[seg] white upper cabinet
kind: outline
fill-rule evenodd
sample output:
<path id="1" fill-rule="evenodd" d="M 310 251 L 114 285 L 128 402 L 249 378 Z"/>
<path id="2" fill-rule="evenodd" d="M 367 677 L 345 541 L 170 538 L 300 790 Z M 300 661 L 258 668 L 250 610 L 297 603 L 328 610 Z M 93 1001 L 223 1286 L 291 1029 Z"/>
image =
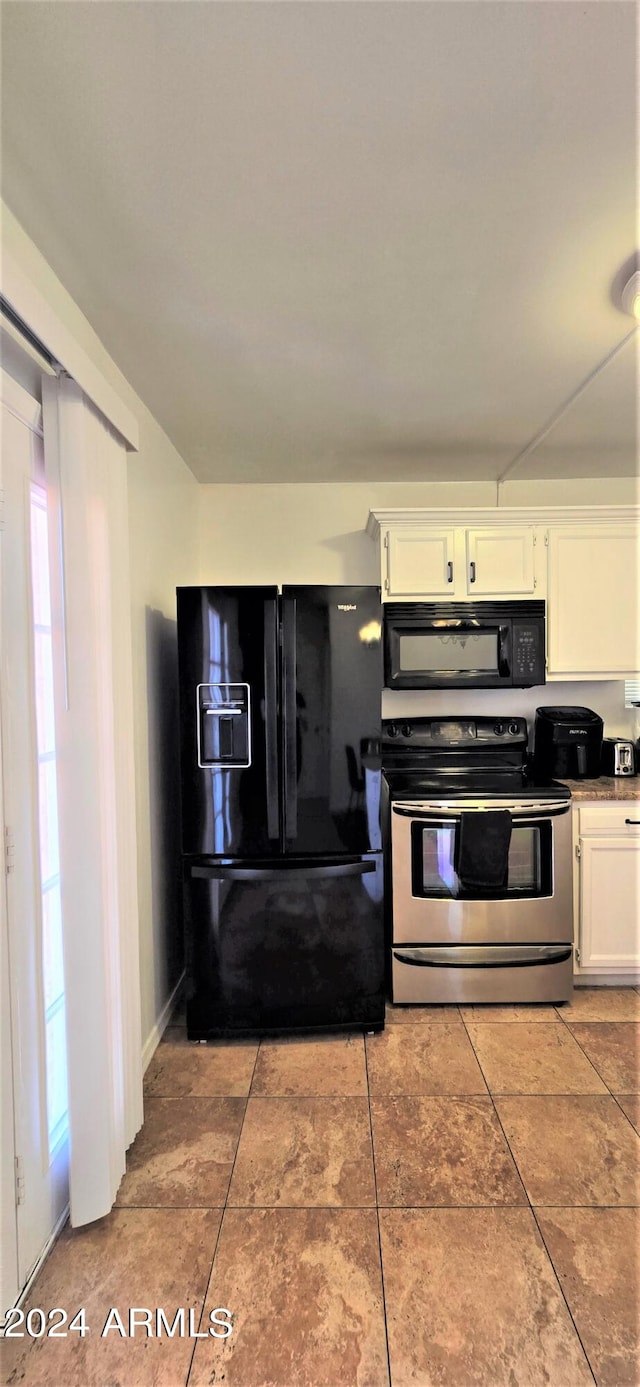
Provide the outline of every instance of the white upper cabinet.
<path id="1" fill-rule="evenodd" d="M 548 540 L 547 677 L 568 679 L 636 677 L 640 664 L 640 639 L 638 619 L 639 550 L 637 525 L 632 523 L 596 524 L 585 523 L 550 527 Z"/>
<path id="2" fill-rule="evenodd" d="M 498 524 L 471 526 L 456 524 L 441 525 L 421 520 L 418 512 L 414 524 L 407 513 L 400 522 L 386 524 L 380 516 L 383 596 L 385 600 L 481 600 L 508 597 L 518 598 L 544 596 L 536 569 L 536 544 L 543 547 L 543 534 L 532 525 Z M 539 564 L 544 577 L 544 559 Z M 483 518 L 491 513 L 481 512 Z"/>
<path id="3" fill-rule="evenodd" d="M 637 679 L 640 672 L 640 507 L 632 505 L 609 507 L 485 508 L 468 511 L 457 510 L 395 509 L 370 513 L 367 529 L 372 538 L 381 537 L 381 581 L 384 601 L 546 600 L 547 680 Z"/>
<path id="4" fill-rule="evenodd" d="M 407 527 L 402 529 L 387 531 L 385 536 L 386 572 L 384 583 L 386 594 L 394 597 L 439 596 L 453 596 L 455 588 L 455 568 L 454 529 L 443 530 Z"/>
<path id="5" fill-rule="evenodd" d="M 534 570 L 534 549 L 536 537 L 533 527 L 502 528 L 470 529 L 465 530 L 466 546 L 466 583 L 467 595 L 481 597 L 498 596 L 533 596 L 536 585 Z"/>

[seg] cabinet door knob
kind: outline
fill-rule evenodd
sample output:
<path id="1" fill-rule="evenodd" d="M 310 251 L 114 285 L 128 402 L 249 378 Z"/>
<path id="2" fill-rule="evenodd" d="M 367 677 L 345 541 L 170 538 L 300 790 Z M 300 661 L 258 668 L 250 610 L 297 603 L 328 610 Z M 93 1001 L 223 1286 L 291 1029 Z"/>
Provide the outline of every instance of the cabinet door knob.
<path id="1" fill-rule="evenodd" d="M 469 567 L 469 574 L 471 583 L 475 583 L 476 579 L 476 565 L 475 561 L 471 561 Z"/>
<path id="2" fill-rule="evenodd" d="M 453 580 L 453 564 L 450 560 L 447 563 L 447 582 L 452 584 Z"/>
<path id="3" fill-rule="evenodd" d="M 640 825 L 640 819 L 638 820 L 634 820 L 629 818 L 625 818 L 625 824 L 630 825 Z"/>

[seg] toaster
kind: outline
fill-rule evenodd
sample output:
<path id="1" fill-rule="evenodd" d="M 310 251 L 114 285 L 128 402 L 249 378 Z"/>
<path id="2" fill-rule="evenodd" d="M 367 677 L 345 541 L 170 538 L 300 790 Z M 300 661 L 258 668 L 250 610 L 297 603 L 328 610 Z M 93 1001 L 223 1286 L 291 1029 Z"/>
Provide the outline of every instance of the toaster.
<path id="1" fill-rule="evenodd" d="M 601 774 L 608 776 L 632 776 L 636 774 L 635 757 L 635 749 L 632 741 L 618 738 L 603 738 L 601 756 Z"/>

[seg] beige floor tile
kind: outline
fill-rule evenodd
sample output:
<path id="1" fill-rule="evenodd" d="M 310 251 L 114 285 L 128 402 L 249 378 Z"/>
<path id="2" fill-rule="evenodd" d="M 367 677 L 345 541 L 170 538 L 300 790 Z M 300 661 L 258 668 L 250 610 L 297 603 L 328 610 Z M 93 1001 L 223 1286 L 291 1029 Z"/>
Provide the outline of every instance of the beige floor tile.
<path id="1" fill-rule="evenodd" d="M 490 1091 L 494 1093 L 594 1093 L 607 1091 L 604 1085 L 566 1027 L 559 1022 L 552 1024 L 535 1024 L 515 1023 L 510 1026 L 467 1022 L 467 1028 Z"/>
<path id="2" fill-rule="evenodd" d="M 640 1211 L 633 1209 L 554 1209 L 538 1213 L 538 1218 L 543 1236 L 599 1387 L 636 1387 L 640 1380 L 640 1315 L 638 1311 L 638 1296 L 640 1264 Z"/>
<path id="3" fill-rule="evenodd" d="M 250 1097 L 228 1197 L 229 1206 L 370 1206 L 375 1204 L 375 1194 L 368 1103 L 363 1097 L 312 1097 L 306 1098 Z"/>
<path id="4" fill-rule="evenodd" d="M 248 1095 L 258 1049 L 258 1043 L 249 1041 L 219 1041 L 201 1045 L 188 1042 L 185 1027 L 176 1026 L 167 1028 L 146 1072 L 144 1084 L 145 1095 L 168 1098 L 187 1096 L 211 1097 L 224 1096 L 244 1097 Z"/>
<path id="5" fill-rule="evenodd" d="M 219 1383 L 226 1387 L 388 1387 L 388 1378 L 377 1224 L 373 1209 L 226 1209 L 207 1298 L 206 1311 L 222 1304 L 233 1314 L 233 1332 L 225 1341 L 201 1340 L 197 1345 L 188 1387 L 208 1387 Z"/>
<path id="6" fill-rule="evenodd" d="M 640 1195 L 640 1140 L 612 1097 L 608 1095 L 562 1096 L 495 1097 L 496 1108 L 530 1200 L 535 1205 L 611 1205 L 637 1205 Z"/>
<path id="7" fill-rule="evenodd" d="M 497 1004 L 460 1005 L 461 1018 L 465 1021 L 485 1023 L 507 1023 L 511 1022 L 548 1023 L 557 1022 L 558 1018 L 554 1007 L 541 1004 L 511 1004 L 507 1005 Z"/>
<path id="8" fill-rule="evenodd" d="M 261 1043 L 251 1089 L 252 1095 L 294 1096 L 367 1095 L 367 1083 L 363 1035 L 354 1034 L 346 1036 L 325 1036 L 276 1040 L 265 1040 Z"/>
<path id="9" fill-rule="evenodd" d="M 640 997 L 634 988 L 614 988 L 605 986 L 596 988 L 575 988 L 571 1000 L 557 1008 L 560 1017 L 568 1021 L 640 1021 Z"/>
<path id="10" fill-rule="evenodd" d="M 196 1327 L 205 1295 L 222 1212 L 198 1209 L 118 1209 L 100 1221 L 80 1230 L 64 1229 L 36 1281 L 24 1309 L 64 1307 L 70 1319 L 82 1305 L 90 1332 L 83 1338 L 71 1331 L 64 1337 L 3 1341 L 3 1381 L 24 1387 L 142 1387 L 174 1387 L 185 1382 L 194 1341 L 188 1337 L 188 1312 L 193 1309 Z M 186 1336 L 147 1338 L 139 1327 L 133 1338 L 123 1338 L 115 1329 L 100 1337 L 110 1310 L 116 1307 L 128 1331 L 130 1307 L 143 1307 L 154 1310 L 153 1325 L 156 1329 L 155 1309 L 163 1309 L 170 1326 L 178 1309 L 184 1307 Z"/>
<path id="11" fill-rule="evenodd" d="M 639 1134 L 640 1134 L 640 1094 L 616 1094 L 615 1096 L 618 1103 Z"/>
<path id="12" fill-rule="evenodd" d="M 460 1011 L 457 1005 L 396 1005 L 387 1001 L 385 1012 L 385 1020 L 386 1024 L 406 1023 L 411 1024 L 429 1022 L 444 1022 L 455 1023 L 460 1021 Z"/>
<path id="13" fill-rule="evenodd" d="M 393 1387 L 510 1387 L 593 1387 L 592 1377 L 531 1212 L 524 1209 L 385 1209 L 380 1212 L 383 1267 Z"/>
<path id="14" fill-rule="evenodd" d="M 245 1100 L 237 1098 L 188 1098 L 172 1100 L 151 1097 L 146 1099 L 144 1125 L 128 1153 L 126 1173 L 120 1187 L 117 1200 L 118 1206 L 201 1206 L 220 1207 L 224 1204 L 245 1107 Z"/>
<path id="15" fill-rule="evenodd" d="M 599 1074 L 612 1091 L 627 1093 L 640 1092 L 640 1024 L 627 1022 L 623 1023 L 576 1023 L 570 1022 L 568 1027 Z"/>
<path id="16" fill-rule="evenodd" d="M 507 1146 L 489 1095 L 451 1098 L 429 1097 L 391 1097 L 371 1099 L 378 1204 L 396 1206 L 479 1205 L 527 1204 L 526 1196 Z"/>
<path id="17" fill-rule="evenodd" d="M 366 1038 L 367 1059 L 370 1093 L 377 1096 L 388 1095 L 395 1096 L 462 1095 L 486 1093 L 486 1086 L 464 1027 L 458 1024 L 415 1024 L 417 1025 L 390 1026 L 381 1034 Z"/>

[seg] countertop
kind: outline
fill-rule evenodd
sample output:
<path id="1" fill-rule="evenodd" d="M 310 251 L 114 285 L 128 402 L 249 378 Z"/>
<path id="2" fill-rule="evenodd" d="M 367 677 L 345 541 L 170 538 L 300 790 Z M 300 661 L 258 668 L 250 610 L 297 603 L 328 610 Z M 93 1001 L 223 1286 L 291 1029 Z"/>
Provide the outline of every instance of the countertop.
<path id="1" fill-rule="evenodd" d="M 640 776 L 628 777 L 609 777 L 603 776 L 596 779 L 566 780 L 561 781 L 570 789 L 573 802 L 586 801 L 609 801 L 613 802 L 640 801 Z"/>

